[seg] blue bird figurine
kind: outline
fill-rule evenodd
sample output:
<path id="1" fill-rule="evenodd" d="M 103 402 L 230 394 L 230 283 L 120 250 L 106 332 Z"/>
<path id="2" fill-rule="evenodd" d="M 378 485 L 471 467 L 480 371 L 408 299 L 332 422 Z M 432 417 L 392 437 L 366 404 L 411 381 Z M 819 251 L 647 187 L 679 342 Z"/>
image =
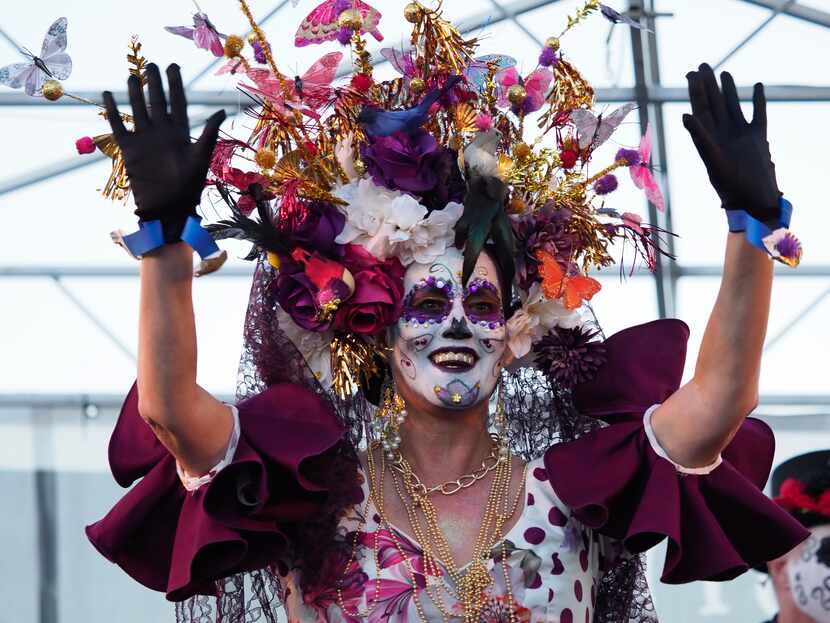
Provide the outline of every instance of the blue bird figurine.
<path id="1" fill-rule="evenodd" d="M 427 93 L 419 104 L 411 108 L 403 110 L 385 111 L 375 106 L 364 106 L 359 114 L 358 121 L 369 135 L 382 137 L 389 136 L 397 132 L 411 133 L 423 125 L 428 117 L 430 106 L 460 81 L 461 76 L 454 75 L 449 77 L 440 89 L 434 89 Z"/>

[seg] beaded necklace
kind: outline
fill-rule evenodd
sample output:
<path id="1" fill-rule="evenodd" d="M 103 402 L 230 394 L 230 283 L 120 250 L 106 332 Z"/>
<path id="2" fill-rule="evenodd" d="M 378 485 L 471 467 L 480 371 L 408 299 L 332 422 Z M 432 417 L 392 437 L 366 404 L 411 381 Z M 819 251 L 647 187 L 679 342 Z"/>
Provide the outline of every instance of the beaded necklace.
<path id="1" fill-rule="evenodd" d="M 442 590 L 462 604 L 464 621 L 477 621 L 486 600 L 486 589 L 493 582 L 487 567 L 487 561 L 495 552 L 497 545 L 510 610 L 509 621 L 515 623 L 513 592 L 507 565 L 507 552 L 503 536 L 503 528 L 507 520 L 515 514 L 524 491 L 527 466 L 525 466 L 521 484 L 511 504 L 509 493 L 513 463 L 509 455 L 497 463 L 482 521 L 475 544 L 473 558 L 469 564 L 461 568 L 456 565 L 445 536 L 438 523 L 437 510 L 423 490 L 423 486 L 407 461 L 400 454 L 394 460 L 393 484 L 406 512 L 416 540 L 423 550 L 423 574 L 415 569 L 393 526 L 387 519 L 384 502 L 384 484 L 388 458 L 380 451 L 380 470 L 376 465 L 374 453 L 381 445 L 377 442 L 372 444 L 367 455 L 370 494 L 352 543 L 351 555 L 337 588 L 338 603 L 345 614 L 354 617 L 367 617 L 378 607 L 380 575 L 378 531 L 373 542 L 373 555 L 376 571 L 375 599 L 364 609 L 352 610 L 346 607 L 342 594 L 343 580 L 357 558 L 359 536 L 366 524 L 370 502 L 374 502 L 382 526 L 389 534 L 404 563 L 410 577 L 414 605 L 421 621 L 428 622 L 421 600 L 421 591 L 425 592 L 438 610 L 443 621 L 459 616 L 447 608 L 441 596 Z M 441 564 L 453 582 L 439 581 L 442 574 Z M 416 579 L 419 575 L 424 577 L 423 590 Z M 426 522 L 424 527 L 418 513 L 419 508 Z M 395 471 L 402 473 L 400 479 Z"/>

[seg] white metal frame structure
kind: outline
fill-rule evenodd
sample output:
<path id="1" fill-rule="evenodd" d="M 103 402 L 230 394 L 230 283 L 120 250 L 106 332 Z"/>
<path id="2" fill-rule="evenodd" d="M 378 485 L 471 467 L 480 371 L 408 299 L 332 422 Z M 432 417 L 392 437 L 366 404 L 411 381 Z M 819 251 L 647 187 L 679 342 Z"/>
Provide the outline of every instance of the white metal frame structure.
<path id="1" fill-rule="evenodd" d="M 634 70 L 634 86 L 597 89 L 598 102 L 637 101 L 641 127 L 651 122 L 654 132 L 654 163 L 665 172 L 671 164 L 667 160 L 663 108 L 665 104 L 689 101 L 685 88 L 662 86 L 660 78 L 660 63 L 656 35 L 660 19 L 666 15 L 655 13 L 655 0 L 627 0 L 629 16 L 643 18 L 650 31 L 630 29 L 631 52 Z M 96 278 L 136 275 L 137 268 L 94 267 L 81 269 L 58 265 L 36 268 L 12 265 L 0 265 L 0 281 L 19 277 L 51 279 L 65 296 L 114 344 L 129 357 L 136 358 L 102 319 L 68 288 L 62 279 L 71 277 Z M 785 15 L 830 29 L 830 12 L 806 6 L 794 0 L 724 0 L 725 3 L 746 3 L 769 10 L 769 15 L 739 41 L 717 65 L 721 65 L 748 43 L 779 16 Z M 676 292 L 679 279 L 685 277 L 709 277 L 721 275 L 719 267 L 687 265 L 659 258 L 654 278 L 659 317 L 670 317 L 676 313 Z M 493 8 L 457 21 L 462 33 L 468 33 L 506 21 L 510 21 L 538 45 L 538 39 L 516 18 L 547 5 L 555 4 L 558 0 L 489 0 Z M 98 162 L 105 156 L 98 154 L 84 158 L 50 163 L 21 175 L 4 178 L 0 176 L 0 197 Z M 767 85 L 767 99 L 772 102 L 830 102 L 830 84 L 821 86 Z M 765 407 L 792 406 L 819 415 L 830 415 L 830 391 L 825 395 L 762 396 L 760 410 L 763 414 Z M 234 93 L 195 90 L 198 81 L 209 73 L 221 59 L 215 59 L 187 83 L 190 105 L 226 106 L 233 111 L 239 101 Z M 0 394 L 0 406 L 89 404 L 90 397 L 57 395 L 22 395 Z M 80 102 L 67 98 L 54 102 L 28 97 L 21 93 L 4 91 L 0 95 L 0 111 L 7 106 L 84 106 Z M 802 308 L 797 316 L 777 334 L 770 337 L 768 345 L 777 342 L 802 318 L 830 295 L 830 286 Z M 668 175 L 662 175 L 668 209 L 661 215 L 649 204 L 648 215 L 650 221 L 670 230 L 672 224 L 671 193 L 668 188 Z M 796 271 L 779 270 L 780 278 L 830 277 L 830 265 L 804 266 Z M 227 268 L 216 274 L 225 278 L 242 278 L 251 274 L 242 268 Z M 277 15 L 289 0 L 281 0 L 261 18 L 263 24 Z M 103 405 L 115 403 L 117 396 L 97 396 L 94 400 Z M 751 100 L 751 86 L 743 86 L 738 89 L 742 100 Z M 15 45 L 14 39 L 0 25 L 0 36 Z M 99 98 L 99 93 L 79 92 L 81 96 L 94 100 Z M 115 93 L 118 103 L 126 103 L 126 92 Z"/>

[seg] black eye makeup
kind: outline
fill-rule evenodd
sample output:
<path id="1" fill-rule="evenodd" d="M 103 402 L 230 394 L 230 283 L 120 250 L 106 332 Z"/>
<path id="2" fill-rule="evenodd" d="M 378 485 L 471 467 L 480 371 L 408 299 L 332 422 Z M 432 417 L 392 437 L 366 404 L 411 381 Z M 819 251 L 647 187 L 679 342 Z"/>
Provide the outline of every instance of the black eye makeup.
<path id="1" fill-rule="evenodd" d="M 470 282 L 465 290 L 463 303 L 466 314 L 473 323 L 491 329 L 495 329 L 504 325 L 505 321 L 500 297 L 496 286 L 487 280 L 479 278 Z"/>

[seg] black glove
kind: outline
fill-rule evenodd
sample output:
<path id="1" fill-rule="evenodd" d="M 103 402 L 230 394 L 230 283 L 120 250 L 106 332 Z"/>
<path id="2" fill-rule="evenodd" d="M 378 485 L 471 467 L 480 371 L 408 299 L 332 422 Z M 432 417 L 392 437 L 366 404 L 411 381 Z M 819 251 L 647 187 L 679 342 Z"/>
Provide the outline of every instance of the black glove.
<path id="1" fill-rule="evenodd" d="M 187 217 L 196 214 L 212 153 L 218 135 L 219 127 L 225 118 L 224 109 L 214 113 L 207 121 L 201 136 L 195 143 L 191 143 L 186 101 L 179 67 L 173 63 L 167 68 L 170 102 L 169 114 L 158 67 L 154 64 L 147 64 L 146 75 L 149 91 L 150 107 L 148 112 L 139 78 L 132 76 L 128 79 L 128 89 L 134 123 L 134 132 L 127 132 L 117 109 L 111 92 L 104 91 L 103 98 L 113 135 L 122 151 L 136 206 L 135 214 L 143 221 L 161 220 L 163 226 L 165 242 L 177 242 Z"/>
<path id="2" fill-rule="evenodd" d="M 687 74 L 692 113 L 683 115 L 683 121 L 705 165 L 712 185 L 721 199 L 723 208 L 727 210 L 742 210 L 773 229 L 779 228 L 779 200 L 782 195 L 777 186 L 775 168 L 770 156 L 766 127 L 766 101 L 762 83 L 755 84 L 753 98 L 754 109 L 752 123 L 747 123 L 741 111 L 734 81 L 728 71 L 721 74 L 722 89 L 718 88 L 716 79 L 710 66 L 702 63 L 698 70 Z"/>

